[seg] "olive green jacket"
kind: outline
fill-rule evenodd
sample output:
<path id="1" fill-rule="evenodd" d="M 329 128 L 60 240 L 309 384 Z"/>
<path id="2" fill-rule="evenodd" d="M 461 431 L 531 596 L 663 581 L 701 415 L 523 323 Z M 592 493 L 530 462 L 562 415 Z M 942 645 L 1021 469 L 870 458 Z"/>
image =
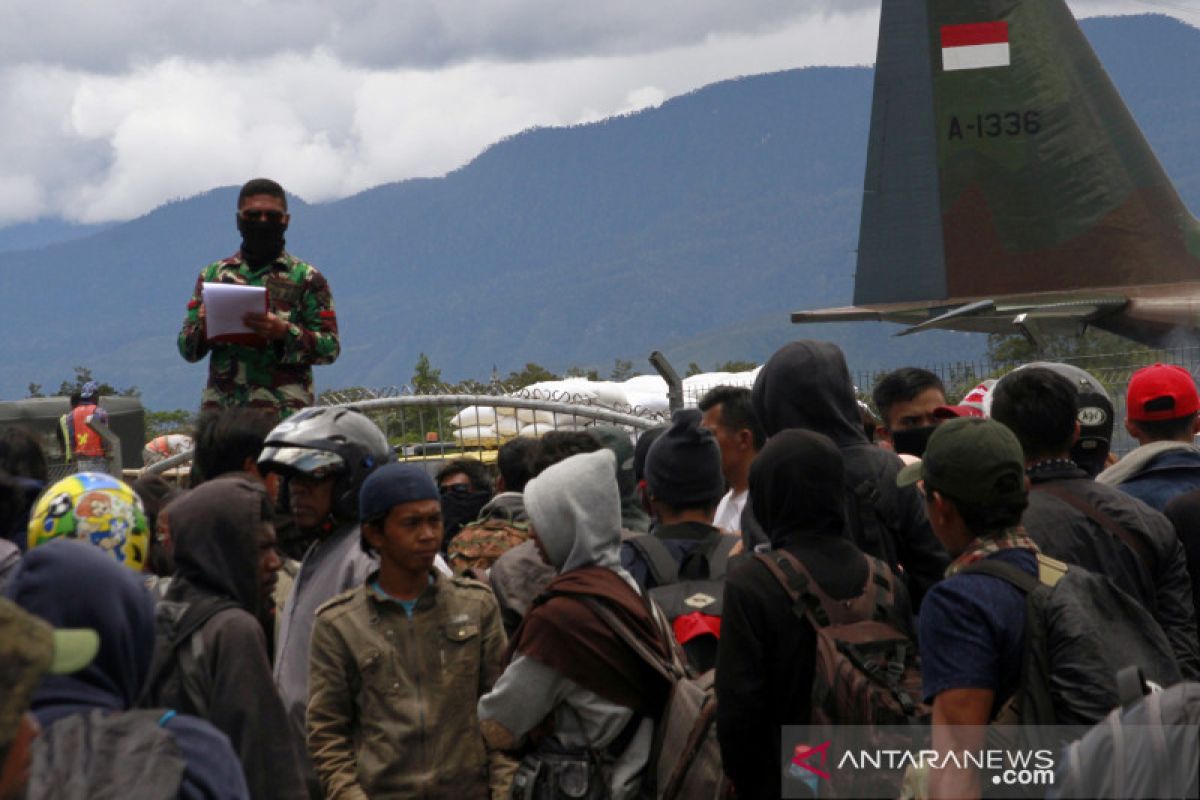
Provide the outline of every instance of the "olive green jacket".
<path id="1" fill-rule="evenodd" d="M 500 753 L 487 753 L 475 709 L 480 696 L 488 692 L 504 668 L 505 636 L 494 596 L 485 585 L 465 578 L 448 578 L 434 571 L 430 584 L 419 597 L 411 620 L 402 606 L 373 590 L 377 572 L 364 585 L 336 597 L 318 609 L 312 636 L 307 721 L 309 752 L 328 798 L 446 798 L 452 800 L 507 797 L 515 763 Z"/>

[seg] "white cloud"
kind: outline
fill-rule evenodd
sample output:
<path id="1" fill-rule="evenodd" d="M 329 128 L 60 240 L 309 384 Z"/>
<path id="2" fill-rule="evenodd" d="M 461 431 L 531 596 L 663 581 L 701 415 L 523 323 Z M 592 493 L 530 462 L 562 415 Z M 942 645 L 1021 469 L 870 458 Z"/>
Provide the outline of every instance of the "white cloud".
<path id="1" fill-rule="evenodd" d="M 326 201 L 403 178 L 440 175 L 461 166 L 493 142 L 530 127 L 576 124 L 654 106 L 667 99 L 721 79 L 816 64 L 870 64 L 874 59 L 879 0 L 756 0 L 734 4 L 711 0 L 611 1 L 589 12 L 560 0 L 383 3 L 376 0 L 211 0 L 201 13 L 177 0 L 113 0 L 105 4 L 65 0 L 50 19 L 44 4 L 16 0 L 17 6 L 0 29 L 0 112 L 7 121 L 0 142 L 0 225 L 49 214 L 86 222 L 123 220 L 146 212 L 165 201 L 267 173 L 308 201 Z M 1133 0 L 1082 0 L 1072 4 L 1077 13 L 1148 9 Z"/>

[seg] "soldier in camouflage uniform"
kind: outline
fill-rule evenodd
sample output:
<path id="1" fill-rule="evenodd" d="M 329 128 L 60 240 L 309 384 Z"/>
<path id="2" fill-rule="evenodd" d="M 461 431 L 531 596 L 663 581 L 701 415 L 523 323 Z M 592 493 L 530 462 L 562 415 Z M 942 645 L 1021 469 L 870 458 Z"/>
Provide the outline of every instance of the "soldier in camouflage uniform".
<path id="1" fill-rule="evenodd" d="M 243 245 L 237 254 L 204 267 L 198 278 L 177 343 L 180 353 L 188 362 L 196 362 L 211 352 L 208 383 L 202 397 L 202 410 L 233 406 L 246 406 L 277 410 L 282 419 L 314 402 L 311 366 L 334 363 L 340 351 L 336 316 L 328 283 L 317 269 L 285 252 L 283 234 L 290 218 L 283 189 L 273 181 L 257 178 L 247 183 L 239 193 L 237 223 Z M 267 287 L 268 312 L 244 316 L 244 323 L 262 340 L 256 345 L 208 341 L 201 285 L 208 282 Z"/>

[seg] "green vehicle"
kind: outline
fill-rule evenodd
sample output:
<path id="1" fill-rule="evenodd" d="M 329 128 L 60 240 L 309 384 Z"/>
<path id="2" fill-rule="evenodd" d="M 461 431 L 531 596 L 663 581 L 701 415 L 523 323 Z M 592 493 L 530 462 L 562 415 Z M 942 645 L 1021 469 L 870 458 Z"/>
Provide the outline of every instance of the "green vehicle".
<path id="1" fill-rule="evenodd" d="M 65 397 L 47 397 L 0 402 L 0 430 L 21 427 L 36 437 L 46 455 L 50 470 L 50 480 L 54 481 L 75 471 L 65 452 L 60 419 L 70 411 L 69 399 Z M 109 415 L 108 428 L 119 441 L 119 448 L 111 456 L 111 471 L 117 473 L 122 469 L 140 469 L 142 465 L 142 454 L 145 432 L 145 411 L 138 397 L 102 397 L 99 404 Z"/>

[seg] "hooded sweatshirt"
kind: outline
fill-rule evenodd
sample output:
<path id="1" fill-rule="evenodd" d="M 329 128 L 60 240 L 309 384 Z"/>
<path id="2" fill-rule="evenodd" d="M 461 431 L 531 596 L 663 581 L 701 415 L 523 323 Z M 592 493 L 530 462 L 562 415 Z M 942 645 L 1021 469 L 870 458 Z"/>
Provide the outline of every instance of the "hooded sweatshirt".
<path id="1" fill-rule="evenodd" d="M 300 760 L 288 732 L 288 718 L 273 681 L 262 620 L 264 600 L 259 577 L 259 540 L 267 498 L 263 486 L 247 476 L 229 475 L 204 483 L 171 505 L 170 514 L 177 572 L 159 612 L 159 659 L 167 659 L 151 691 L 150 704 L 168 706 L 204 716 L 229 737 L 240 759 L 253 798 L 302 797 L 306 792 Z M 179 631 L 188 629 L 193 614 L 218 599 L 229 602 L 184 641 L 177 641 Z M 185 647 L 198 661 L 204 679 L 190 692 L 184 688 L 187 673 L 180 664 Z M 195 693 L 201 695 L 202 708 L 194 704 Z M 171 660 L 173 641 L 177 658 Z"/>
<path id="2" fill-rule="evenodd" d="M 718 733 L 724 769 L 734 783 L 739 799 L 780 797 L 780 732 L 783 725 L 804 725 L 810 722 L 817 635 L 807 620 L 795 616 L 789 596 L 770 571 L 755 557 L 736 565 L 727 578 L 715 681 Z M 789 429 L 773 435 L 751 465 L 749 481 L 755 512 L 774 549 L 782 549 L 799 559 L 825 592 L 836 599 L 852 599 L 862 593 L 869 575 L 865 556 L 851 541 L 845 529 L 844 467 L 840 451 L 827 437 L 808 431 Z M 907 601 L 898 596 L 898 616 L 908 620 Z"/>
<path id="3" fill-rule="evenodd" d="M 621 505 L 621 522 L 623 529 L 637 533 L 647 533 L 650 527 L 650 517 L 643 508 L 637 493 L 637 478 L 634 470 L 635 448 L 628 433 L 619 428 L 611 426 L 594 426 L 591 430 L 592 435 L 599 440 L 603 447 L 613 452 L 616 460 L 617 479 Z"/>
<path id="4" fill-rule="evenodd" d="M 665 656 L 667 652 L 633 579 L 620 568 L 620 501 L 615 475 L 615 458 L 610 450 L 576 455 L 550 467 L 526 485 L 525 501 L 530 520 L 551 565 L 560 573 L 527 616 L 510 647 L 514 658 L 488 695 L 479 700 L 479 717 L 490 746 L 514 750 L 526 735 L 551 715 L 554 722 L 554 748 L 579 751 L 586 747 L 605 752 L 620 738 L 629 743 L 611 755 L 610 790 L 615 799 L 635 795 L 649 756 L 654 717 L 660 712 L 667 688 L 661 679 L 581 601 L 555 592 L 595 596 Z"/>
<path id="5" fill-rule="evenodd" d="M 9 599 L 58 628 L 90 628 L 98 632 L 101 644 L 97 655 L 90 665 L 72 675 L 46 676 L 34 694 L 31 709 L 45 730 L 61 719 L 98 710 L 115 714 L 133 708 L 148 674 L 155 643 L 153 600 L 134 572 L 116 563 L 101 550 L 78 540 L 55 539 L 28 552 L 6 592 Z M 179 714 L 165 723 L 164 728 L 172 734 L 186 764 L 180 794 L 181 798 L 248 798 L 245 781 L 227 737 L 203 720 Z M 146 765 L 130 764 L 130 769 L 141 769 Z"/>
<path id="6" fill-rule="evenodd" d="M 950 559 L 932 533 L 921 500 L 913 487 L 898 489 L 894 480 L 902 464 L 898 457 L 869 443 L 862 427 L 852 382 L 842 351 L 831 342 L 797 341 L 784 346 L 762 367 L 751 393 L 754 410 L 769 437 L 791 427 L 820 433 L 831 439 L 840 451 L 844 464 L 848 527 L 854 541 L 865 552 L 883 559 L 899 575 L 902 570 L 915 608 L 926 590 L 941 579 Z M 862 520 L 872 512 L 883 527 L 883 542 L 866 542 Z M 858 494 L 874 498 L 871 503 L 859 503 Z M 757 502 L 752 493 L 751 502 L 757 515 Z"/>

